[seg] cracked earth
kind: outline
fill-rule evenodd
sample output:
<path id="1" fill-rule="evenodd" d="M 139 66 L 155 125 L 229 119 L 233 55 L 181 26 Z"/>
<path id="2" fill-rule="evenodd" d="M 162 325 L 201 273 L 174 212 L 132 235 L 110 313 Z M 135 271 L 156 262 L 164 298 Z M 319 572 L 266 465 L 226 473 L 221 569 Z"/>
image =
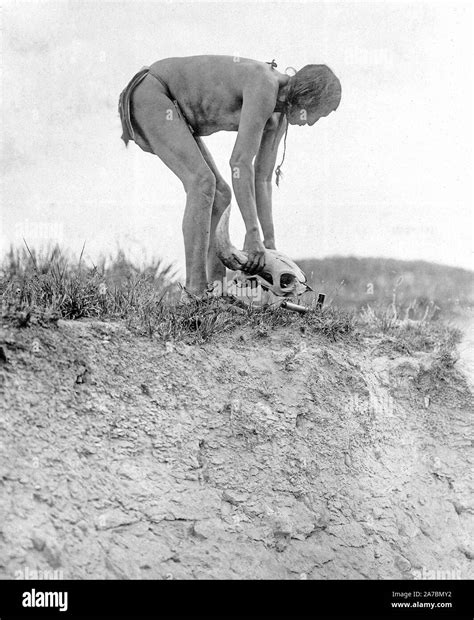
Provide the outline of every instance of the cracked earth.
<path id="1" fill-rule="evenodd" d="M 458 571 L 462 578 L 472 578 L 472 508 L 468 437 L 473 398 L 462 375 L 454 369 L 440 390 L 428 381 L 433 354 L 417 350 L 402 356 L 376 336 L 332 342 L 320 335 L 277 329 L 260 339 L 238 331 L 201 346 L 158 342 L 132 335 L 123 325 L 96 321 L 59 321 L 57 328 L 2 329 L 4 357 L 0 366 L 0 429 L 2 444 L 0 456 L 0 577 L 12 579 L 21 574 L 46 575 L 55 570 L 62 578 L 282 579 L 412 579 L 420 569 Z"/>

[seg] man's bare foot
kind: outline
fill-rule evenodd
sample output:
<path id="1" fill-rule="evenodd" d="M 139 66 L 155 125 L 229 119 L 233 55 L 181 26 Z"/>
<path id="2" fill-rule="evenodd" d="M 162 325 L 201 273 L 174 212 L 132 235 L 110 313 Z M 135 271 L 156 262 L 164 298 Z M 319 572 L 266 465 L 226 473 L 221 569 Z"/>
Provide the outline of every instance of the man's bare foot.
<path id="1" fill-rule="evenodd" d="M 192 293 L 183 286 L 181 288 L 180 303 L 189 304 L 198 301 L 205 301 L 214 298 L 222 297 L 222 290 L 214 284 L 208 284 L 206 290 L 201 293 L 197 294 Z"/>

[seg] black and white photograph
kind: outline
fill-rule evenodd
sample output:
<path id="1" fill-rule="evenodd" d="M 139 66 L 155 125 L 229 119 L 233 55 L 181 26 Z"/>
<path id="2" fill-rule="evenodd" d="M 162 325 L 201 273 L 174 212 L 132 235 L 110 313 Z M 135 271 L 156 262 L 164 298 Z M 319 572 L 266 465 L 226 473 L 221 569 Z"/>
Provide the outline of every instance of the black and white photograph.
<path id="1" fill-rule="evenodd" d="M 165 595 L 172 587 L 188 605 L 185 582 L 273 582 L 272 605 L 278 605 L 278 582 L 295 582 L 293 592 L 312 592 L 334 614 L 356 610 L 342 587 L 393 582 L 384 610 L 369 598 L 354 603 L 365 616 L 407 612 L 462 613 L 452 588 L 473 578 L 474 541 L 471 442 L 474 405 L 473 123 L 473 5 L 464 1 L 84 0 L 6 0 L 1 3 L 0 96 L 2 161 L 0 195 L 0 587 L 19 614 L 87 611 L 87 585 L 147 582 Z M 82 597 L 73 596 L 64 583 L 83 582 Z"/>

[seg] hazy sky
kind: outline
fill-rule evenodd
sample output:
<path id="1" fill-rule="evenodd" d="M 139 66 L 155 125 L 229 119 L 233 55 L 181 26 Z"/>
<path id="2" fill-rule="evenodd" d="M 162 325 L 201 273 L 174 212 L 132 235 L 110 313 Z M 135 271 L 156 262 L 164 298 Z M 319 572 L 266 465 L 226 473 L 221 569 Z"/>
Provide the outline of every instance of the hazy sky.
<path id="1" fill-rule="evenodd" d="M 199 54 L 235 54 L 260 60 L 276 60 L 279 70 L 314 63 L 327 63 L 342 81 L 342 101 L 338 110 L 312 127 L 290 127 L 282 187 L 274 189 L 274 212 L 278 248 L 295 258 L 336 254 L 423 259 L 472 268 L 472 11 L 470 3 L 362 2 L 114 2 L 81 0 L 66 2 L 2 2 L 1 103 L 2 170 L 2 247 L 25 238 L 34 246 L 57 240 L 78 254 L 85 240 L 87 256 L 114 250 L 118 243 L 136 255 L 161 256 L 183 268 L 184 256 L 181 227 L 185 198 L 181 183 L 156 157 L 145 153 L 132 143 L 127 150 L 122 142 L 117 107 L 119 93 L 137 70 L 163 57 Z M 225 177 L 230 180 L 228 160 L 237 134 L 224 132 L 205 139 Z M 243 241 L 243 226 L 235 202 L 231 229 L 238 245 Z"/>

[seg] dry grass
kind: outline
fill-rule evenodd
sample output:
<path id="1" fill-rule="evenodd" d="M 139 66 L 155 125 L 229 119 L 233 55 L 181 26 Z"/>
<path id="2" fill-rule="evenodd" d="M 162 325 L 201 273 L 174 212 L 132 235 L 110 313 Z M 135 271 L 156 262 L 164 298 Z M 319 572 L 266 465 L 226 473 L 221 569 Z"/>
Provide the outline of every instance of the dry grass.
<path id="1" fill-rule="evenodd" d="M 71 257 L 57 246 L 41 254 L 27 247 L 21 250 L 11 250 L 3 260 L 0 275 L 0 292 L 2 296 L 2 321 L 22 327 L 32 324 L 47 324 L 60 318 L 69 319 L 94 318 L 105 320 L 124 320 L 129 328 L 137 334 L 169 340 L 181 339 L 188 342 L 203 343 L 215 335 L 246 327 L 255 338 L 265 338 L 277 327 L 297 328 L 302 332 L 319 333 L 332 340 L 348 337 L 356 339 L 360 331 L 377 333 L 397 342 L 402 349 L 431 350 L 442 345 L 450 351 L 460 335 L 436 321 L 436 307 L 434 303 L 427 305 L 420 320 L 412 320 L 397 299 L 397 288 L 393 289 L 391 302 L 387 305 L 380 304 L 368 305 L 361 312 L 350 308 L 346 302 L 338 306 L 338 300 L 328 298 L 323 309 L 317 307 L 315 299 L 308 296 L 305 302 L 309 310 L 303 315 L 276 307 L 252 308 L 230 298 L 190 299 L 187 304 L 178 302 L 180 291 L 172 267 L 157 259 L 142 267 L 133 264 L 120 250 L 113 256 L 101 259 L 97 265 L 87 265 L 82 255 L 78 258 Z"/>
<path id="2" fill-rule="evenodd" d="M 246 306 L 231 298 L 220 298 L 198 299 L 185 303 L 162 303 L 147 307 L 147 312 L 130 312 L 127 321 L 129 328 L 138 333 L 151 336 L 156 335 L 164 339 L 184 339 L 190 342 L 206 342 L 214 335 L 231 331 L 240 328 L 247 328 L 256 338 L 265 338 L 277 327 L 295 327 L 301 331 L 318 332 L 333 340 L 353 333 L 356 325 L 356 318 L 354 313 L 334 308 L 322 309 L 310 308 L 306 314 L 300 315 L 278 307 L 269 307 L 262 309 Z"/>
<path id="3" fill-rule="evenodd" d="M 2 319 L 20 326 L 36 323 L 46 324 L 61 318 L 68 319 L 93 318 L 104 319 L 123 319 L 131 330 L 138 334 L 169 339 L 184 339 L 194 342 L 205 342 L 213 335 L 246 326 L 262 337 L 275 327 L 295 325 L 302 330 L 317 331 L 332 339 L 352 333 L 356 323 L 354 313 L 332 307 L 321 310 L 313 303 L 305 315 L 299 315 L 280 308 L 259 309 L 246 306 L 230 298 L 190 299 L 186 304 L 178 301 L 180 290 L 175 282 L 172 268 L 157 260 L 145 267 L 137 267 L 119 250 L 115 256 L 100 260 L 98 265 L 87 266 L 82 258 L 73 259 L 56 246 L 42 255 L 27 248 L 9 252 L 3 261 L 0 282 L 0 291 L 2 295 Z"/>
<path id="4" fill-rule="evenodd" d="M 81 255 L 78 259 L 71 258 L 57 246 L 42 254 L 29 249 L 10 251 L 3 261 L 0 279 L 0 291 L 2 295 L 2 316 L 28 315 L 55 318 L 76 319 L 88 317 L 105 318 L 126 318 L 131 311 L 156 303 L 172 293 L 175 287 L 172 268 L 158 260 L 143 268 L 137 267 L 119 250 L 115 256 L 101 259 L 97 265 L 86 265 Z"/>

